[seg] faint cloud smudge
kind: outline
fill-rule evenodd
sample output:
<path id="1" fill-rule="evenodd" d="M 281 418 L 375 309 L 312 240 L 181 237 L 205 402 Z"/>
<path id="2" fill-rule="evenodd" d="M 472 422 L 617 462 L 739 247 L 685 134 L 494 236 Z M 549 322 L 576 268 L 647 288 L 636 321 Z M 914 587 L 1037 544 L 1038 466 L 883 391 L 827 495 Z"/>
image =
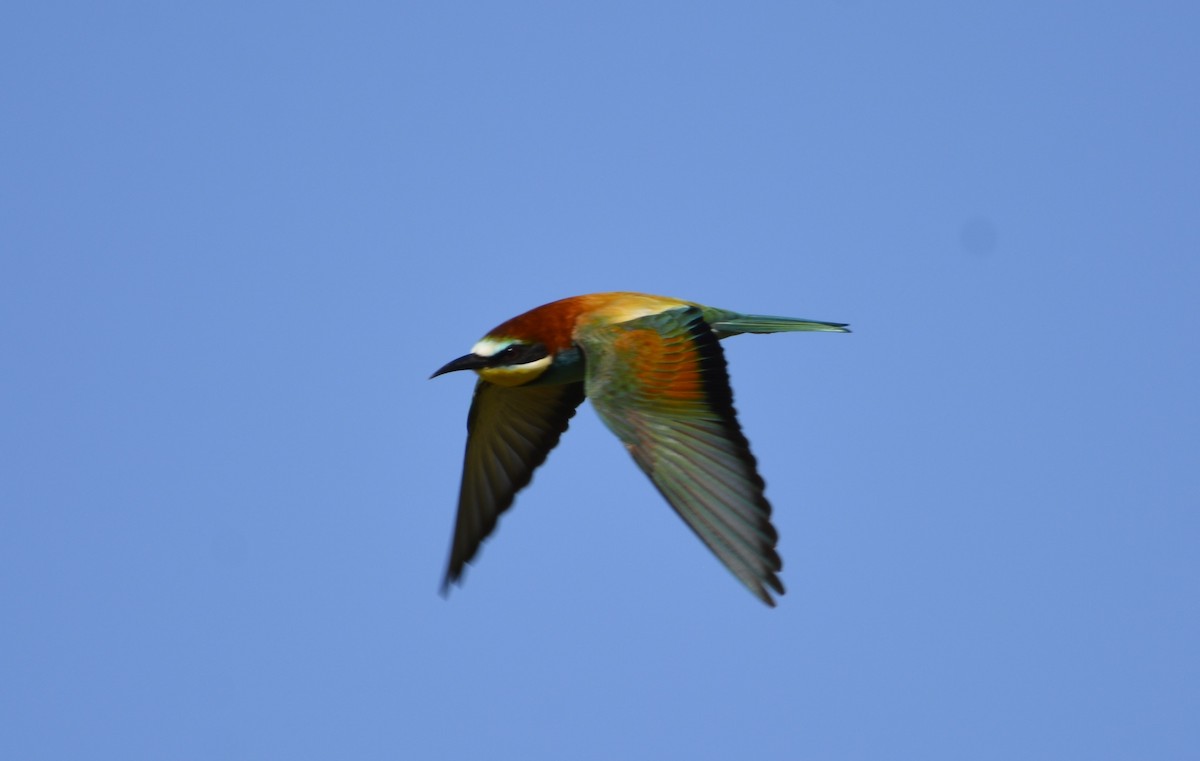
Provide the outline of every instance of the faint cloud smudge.
<path id="1" fill-rule="evenodd" d="M 997 233 L 995 225 L 987 218 L 978 217 L 969 220 L 962 225 L 959 232 L 959 241 L 962 248 L 967 253 L 980 256 L 992 254 L 997 245 Z"/>
<path id="2" fill-rule="evenodd" d="M 215 530 L 210 537 L 209 549 L 212 558 L 220 564 L 229 567 L 238 567 L 244 563 L 247 552 L 247 543 L 243 533 L 228 527 L 222 527 Z"/>

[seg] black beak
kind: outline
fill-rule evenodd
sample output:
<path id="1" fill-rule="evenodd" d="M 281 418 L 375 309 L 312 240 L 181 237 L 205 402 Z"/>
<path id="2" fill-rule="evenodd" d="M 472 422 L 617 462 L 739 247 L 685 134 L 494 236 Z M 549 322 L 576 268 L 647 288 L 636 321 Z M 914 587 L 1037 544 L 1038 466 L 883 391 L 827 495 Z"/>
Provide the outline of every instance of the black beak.
<path id="1" fill-rule="evenodd" d="M 487 358 L 472 354 L 467 354 L 448 363 L 439 369 L 430 376 L 431 379 L 440 375 L 455 371 L 479 369 L 486 366 L 488 362 Z"/>

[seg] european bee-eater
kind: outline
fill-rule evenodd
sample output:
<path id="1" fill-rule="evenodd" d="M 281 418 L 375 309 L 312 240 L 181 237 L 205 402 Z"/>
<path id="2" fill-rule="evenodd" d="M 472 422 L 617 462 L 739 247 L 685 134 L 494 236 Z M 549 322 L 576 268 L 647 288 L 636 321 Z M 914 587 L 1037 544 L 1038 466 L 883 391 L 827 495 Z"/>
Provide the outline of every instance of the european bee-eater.
<path id="1" fill-rule="evenodd" d="M 456 525 L 442 593 L 457 581 L 503 513 L 553 449 L 585 396 L 590 397 L 600 418 L 619 439 L 675 511 L 736 577 L 764 602 L 774 607 L 770 590 L 783 595 L 776 532 L 753 455 L 737 421 L 720 339 L 740 334 L 797 331 L 849 332 L 844 324 L 738 313 L 671 298 L 628 292 L 610 292 L 571 297 L 543 305 L 499 325 L 476 344 L 470 353 L 448 363 L 432 375 L 471 369 L 479 375 L 467 421 L 468 434 Z"/>

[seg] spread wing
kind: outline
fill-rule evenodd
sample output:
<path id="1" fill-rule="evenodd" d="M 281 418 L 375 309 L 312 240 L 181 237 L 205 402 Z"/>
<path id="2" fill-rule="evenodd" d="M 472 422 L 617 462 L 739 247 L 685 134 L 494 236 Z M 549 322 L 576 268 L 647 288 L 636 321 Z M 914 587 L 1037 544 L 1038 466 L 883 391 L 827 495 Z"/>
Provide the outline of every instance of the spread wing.
<path id="1" fill-rule="evenodd" d="M 736 419 L 724 356 L 716 335 L 697 307 L 682 307 L 616 324 L 584 326 L 576 336 L 587 358 L 586 391 L 602 420 L 619 438 L 672 507 L 715 554 L 755 595 L 773 607 L 770 590 L 783 595 L 784 589 L 777 575 L 782 563 L 775 549 L 777 538 L 754 457 Z"/>
<path id="2" fill-rule="evenodd" d="M 468 434 L 456 524 L 449 561 L 442 588 L 444 595 L 452 582 L 459 582 L 467 564 L 476 554 L 481 544 L 493 530 L 501 513 L 510 507 L 517 492 L 529 483 L 533 473 L 556 445 L 584 396 L 584 382 L 530 387 L 501 387 L 481 380 L 477 384 L 468 418 Z"/>

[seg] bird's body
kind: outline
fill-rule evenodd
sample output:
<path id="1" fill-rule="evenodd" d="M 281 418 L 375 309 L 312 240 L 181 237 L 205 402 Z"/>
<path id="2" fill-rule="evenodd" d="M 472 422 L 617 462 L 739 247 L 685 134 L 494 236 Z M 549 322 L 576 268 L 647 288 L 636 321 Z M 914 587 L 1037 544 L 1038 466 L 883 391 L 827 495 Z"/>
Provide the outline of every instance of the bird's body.
<path id="1" fill-rule="evenodd" d="M 770 590 L 782 595 L 775 531 L 753 455 L 736 419 L 720 339 L 739 334 L 796 331 L 848 332 L 843 324 L 735 313 L 673 298 L 626 292 L 612 292 L 577 296 L 546 304 L 500 324 L 473 347 L 472 352 L 445 365 L 433 375 L 471 368 L 480 375 L 468 419 L 468 436 L 456 526 L 444 587 L 458 580 L 497 520 L 558 441 L 585 395 L 674 509 L 725 565 L 765 603 L 774 605 Z"/>

